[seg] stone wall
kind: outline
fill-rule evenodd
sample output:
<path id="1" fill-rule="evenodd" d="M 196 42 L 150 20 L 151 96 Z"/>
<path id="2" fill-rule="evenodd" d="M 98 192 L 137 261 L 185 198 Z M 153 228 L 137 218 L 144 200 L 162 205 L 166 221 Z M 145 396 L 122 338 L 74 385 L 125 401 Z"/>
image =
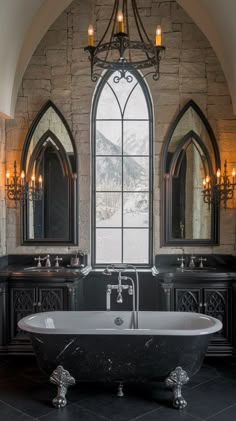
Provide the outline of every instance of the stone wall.
<path id="1" fill-rule="evenodd" d="M 4 186 L 5 182 L 5 128 L 5 120 L 4 118 L 0 116 L 0 256 L 5 255 L 6 253 L 6 211 L 5 190 Z"/>
<path id="2" fill-rule="evenodd" d="M 80 190 L 79 213 L 79 227 L 80 248 L 90 251 L 90 116 L 92 99 L 95 87 L 89 76 L 89 62 L 83 48 L 87 43 L 87 30 L 89 23 L 93 22 L 95 29 L 95 39 L 100 37 L 104 30 L 110 16 L 113 0 L 74 0 L 71 5 L 50 28 L 36 49 L 25 73 L 17 100 L 15 119 L 6 123 L 7 166 L 10 166 L 15 159 L 19 162 L 26 133 L 34 117 L 47 99 L 51 99 L 62 112 L 70 125 L 76 143 L 79 160 L 79 180 Z M 215 54 L 206 38 L 178 4 L 174 1 L 162 0 L 139 0 L 140 12 L 145 26 L 148 30 L 149 36 L 154 40 L 156 24 L 161 24 L 163 32 L 163 44 L 167 47 L 161 65 L 161 76 L 159 82 L 154 82 L 151 77 L 147 80 L 152 94 L 155 120 L 154 133 L 154 253 L 176 253 L 176 248 L 160 248 L 160 163 L 162 147 L 169 127 L 177 114 L 186 102 L 192 99 L 198 104 L 207 117 L 214 131 L 219 147 L 222 161 L 228 159 L 230 167 L 236 159 L 236 148 L 234 141 L 236 130 L 236 120 L 232 109 L 231 100 L 223 72 Z M 45 252 L 46 248 L 22 247 L 20 241 L 19 210 L 8 204 L 7 211 L 7 253 Z M 221 224 L 220 247 L 201 249 L 202 253 L 213 252 L 234 253 L 236 224 L 235 223 L 235 208 L 221 211 Z M 55 250 L 61 252 L 68 251 L 64 246 Z M 196 252 L 195 248 L 188 248 L 188 252 Z M 48 252 L 53 252 L 55 248 L 47 247 Z"/>

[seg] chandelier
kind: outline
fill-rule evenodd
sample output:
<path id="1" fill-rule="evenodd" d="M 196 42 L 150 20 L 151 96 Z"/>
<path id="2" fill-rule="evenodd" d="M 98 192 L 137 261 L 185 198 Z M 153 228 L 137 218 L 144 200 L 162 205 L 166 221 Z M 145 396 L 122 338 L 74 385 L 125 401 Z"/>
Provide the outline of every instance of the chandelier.
<path id="1" fill-rule="evenodd" d="M 138 11 L 136 0 L 115 0 L 111 16 L 106 29 L 102 37 L 98 43 L 94 46 L 94 29 L 91 24 L 88 29 L 88 46 L 83 49 L 89 53 L 89 58 L 91 66 L 91 78 L 95 83 L 101 75 L 101 70 L 119 71 L 118 76 L 115 76 L 114 81 L 118 83 L 123 77 L 130 83 L 133 79 L 129 72 L 133 70 L 140 70 L 151 69 L 144 75 L 145 77 L 149 74 L 153 74 L 153 80 L 159 80 L 159 71 L 160 55 L 161 51 L 165 50 L 165 47 L 161 45 L 161 27 L 158 25 L 156 29 L 155 43 L 151 41 L 145 29 Z M 128 7 L 128 2 L 130 5 L 130 10 Z"/>
<path id="2" fill-rule="evenodd" d="M 16 207 L 18 202 L 24 203 L 28 200 L 33 201 L 33 203 L 38 200 L 42 200 L 43 186 L 43 182 L 42 177 L 40 174 L 37 182 L 34 173 L 31 177 L 31 181 L 29 182 L 25 180 L 25 172 L 22 170 L 20 175 L 17 175 L 17 168 L 16 161 L 14 161 L 14 168 L 13 177 L 8 170 L 6 176 L 6 182 L 5 187 L 7 196 L 9 200 L 14 200 Z"/>
<path id="3" fill-rule="evenodd" d="M 225 159 L 224 166 L 224 171 L 222 175 L 220 169 L 217 170 L 216 175 L 212 181 L 208 175 L 203 180 L 203 188 L 202 193 L 204 202 L 210 206 L 211 204 L 216 205 L 220 205 L 220 202 L 222 202 L 225 210 L 227 207 L 227 201 L 233 198 L 236 185 L 235 178 L 236 172 L 234 168 L 233 168 L 231 177 L 227 174 L 227 162 Z"/>

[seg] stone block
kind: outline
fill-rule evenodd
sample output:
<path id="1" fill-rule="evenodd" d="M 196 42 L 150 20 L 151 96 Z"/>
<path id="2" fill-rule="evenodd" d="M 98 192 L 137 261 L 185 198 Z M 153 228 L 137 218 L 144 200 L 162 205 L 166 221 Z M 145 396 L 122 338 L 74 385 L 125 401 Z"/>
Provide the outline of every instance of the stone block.
<path id="1" fill-rule="evenodd" d="M 46 57 L 48 66 L 65 66 L 67 63 L 67 52 L 66 50 L 52 49 L 46 51 Z"/>
<path id="2" fill-rule="evenodd" d="M 53 77 L 53 76 L 64 75 L 71 75 L 71 67 L 69 64 L 65 66 L 53 66 L 52 69 L 52 79 Z"/>
<path id="3" fill-rule="evenodd" d="M 175 75 L 163 74 L 161 71 L 161 75 L 160 78 L 157 83 L 157 89 L 162 90 L 178 90 L 179 86 L 179 81 L 177 76 Z"/>
<path id="4" fill-rule="evenodd" d="M 180 55 L 180 61 L 183 62 L 194 63 L 198 62 L 203 63 L 205 60 L 205 50 L 199 49 L 199 48 L 197 49 L 182 49 Z"/>
<path id="5" fill-rule="evenodd" d="M 213 95 L 221 95 L 226 96 L 224 95 L 229 95 L 228 87 L 226 83 L 210 81 L 208 81 L 208 94 Z"/>
<path id="6" fill-rule="evenodd" d="M 50 30 L 67 30 L 68 24 L 68 14 L 65 12 L 63 12 L 56 20 L 52 25 L 51 24 Z"/>
<path id="7" fill-rule="evenodd" d="M 165 34 L 163 37 L 163 45 L 165 45 L 166 49 L 177 49 L 181 48 L 182 42 L 182 33 L 180 32 L 173 32 L 169 33 L 165 33 Z"/>
<path id="8" fill-rule="evenodd" d="M 51 82 L 52 88 L 52 92 L 53 90 L 54 89 L 61 89 L 65 90 L 66 89 L 70 89 L 71 87 L 71 75 L 65 74 L 67 75 L 58 75 L 53 77 Z"/>
<path id="9" fill-rule="evenodd" d="M 207 82 L 205 78 L 194 78 L 188 77 L 190 78 L 185 77 L 184 79 L 183 77 L 180 83 L 180 88 L 181 92 L 207 92 Z"/>
<path id="10" fill-rule="evenodd" d="M 41 80 L 46 79 L 50 79 L 51 77 L 51 67 L 44 65 L 36 65 L 30 64 L 27 68 L 27 69 L 24 75 L 24 80 L 26 80 L 33 79 L 33 80 L 37 79 Z"/>
<path id="11" fill-rule="evenodd" d="M 176 23 L 192 23 L 192 20 L 182 7 L 175 2 L 171 2 L 171 17 L 173 22 Z"/>
<path id="12" fill-rule="evenodd" d="M 49 30 L 43 38 L 40 44 L 41 49 L 39 51 L 41 56 L 42 51 L 46 49 L 47 50 L 51 49 L 53 50 L 58 49 L 58 50 L 62 49 L 66 49 L 67 45 L 67 31 L 65 30 Z"/>
<path id="13" fill-rule="evenodd" d="M 155 95 L 156 112 L 157 114 L 159 105 L 171 105 L 175 104 L 175 105 L 179 104 L 179 91 L 169 90 L 171 91 L 165 91 L 161 90 L 163 91 L 158 91 Z"/>
<path id="14" fill-rule="evenodd" d="M 179 67 L 179 73 L 180 77 L 201 78 L 205 78 L 206 73 L 205 70 L 205 64 L 203 63 L 194 63 L 180 62 Z"/>

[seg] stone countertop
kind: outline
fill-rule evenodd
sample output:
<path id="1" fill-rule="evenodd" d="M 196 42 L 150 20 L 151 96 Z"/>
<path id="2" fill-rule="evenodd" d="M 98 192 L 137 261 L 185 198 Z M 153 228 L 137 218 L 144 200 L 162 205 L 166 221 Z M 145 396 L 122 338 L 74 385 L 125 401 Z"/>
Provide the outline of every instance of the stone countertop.
<path id="1" fill-rule="evenodd" d="M 28 280 L 47 281 L 68 282 L 73 282 L 79 279 L 81 279 L 88 275 L 92 269 L 91 266 L 79 267 L 65 267 L 61 266 L 58 268 L 52 267 L 48 268 L 42 267 L 43 268 L 31 267 L 24 267 L 21 265 L 8 265 L 1 268 L 0 271 L 0 281 L 14 280 Z"/>
<path id="2" fill-rule="evenodd" d="M 174 266 L 164 266 L 158 267 L 154 266 L 152 269 L 152 273 L 155 277 L 161 281 L 165 282 L 180 281 L 194 282 L 198 279 L 204 281 L 208 281 L 208 280 L 216 282 L 220 282 L 226 280 L 236 281 L 236 267 L 228 268 L 224 267 L 226 266 L 212 267 L 204 267 L 203 269 L 197 268 L 193 268 L 193 269 L 186 267 L 182 270 L 181 268 Z"/>

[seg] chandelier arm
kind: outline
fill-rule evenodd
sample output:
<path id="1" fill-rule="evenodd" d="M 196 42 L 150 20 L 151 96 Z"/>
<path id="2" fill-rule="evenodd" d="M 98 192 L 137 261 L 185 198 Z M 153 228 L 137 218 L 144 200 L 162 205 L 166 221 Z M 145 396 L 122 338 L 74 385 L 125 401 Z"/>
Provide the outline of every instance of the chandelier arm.
<path id="1" fill-rule="evenodd" d="M 136 0 L 132 0 L 132 4 L 134 13 L 134 16 L 137 28 L 141 41 L 145 43 L 146 42 L 147 42 L 152 45 L 152 43 L 145 29 L 140 16 L 136 2 Z M 146 38 L 146 40 L 144 40 L 142 33 L 140 29 L 141 26 L 142 31 Z M 139 26 L 140 24 L 140 27 Z"/>
<path id="2" fill-rule="evenodd" d="M 115 16 L 117 16 L 119 4 L 119 0 L 115 0 L 115 1 L 112 12 L 111 16 L 106 29 L 101 39 L 97 45 L 98 48 L 102 43 L 106 36 L 109 30 L 112 23 L 113 18 L 114 19 L 112 27 L 111 38 L 112 40 L 112 34 L 114 33 L 116 21 Z"/>

